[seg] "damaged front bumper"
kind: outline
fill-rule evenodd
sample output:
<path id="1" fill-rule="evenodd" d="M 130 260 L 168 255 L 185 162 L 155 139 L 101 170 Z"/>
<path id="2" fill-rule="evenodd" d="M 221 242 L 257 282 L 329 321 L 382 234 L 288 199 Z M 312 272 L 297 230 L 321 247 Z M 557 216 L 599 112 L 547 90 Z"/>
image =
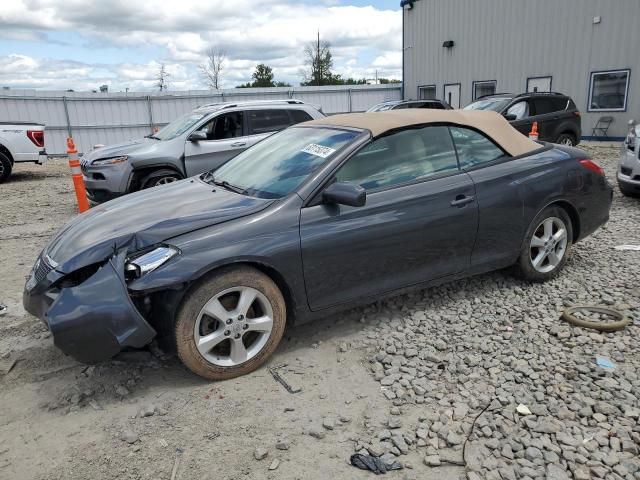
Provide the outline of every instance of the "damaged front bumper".
<path id="1" fill-rule="evenodd" d="M 143 347 L 155 337 L 156 332 L 140 314 L 130 298 L 124 277 L 124 267 L 126 252 L 122 251 L 101 265 L 87 278 L 75 285 L 71 282 L 64 281 L 68 276 L 59 272 L 52 266 L 53 262 L 43 253 L 39 258 L 27 282 L 23 296 L 23 303 L 26 310 L 43 321 L 49 328 L 53 336 L 55 345 L 65 353 L 83 363 L 95 363 L 112 357 L 126 347 Z"/>

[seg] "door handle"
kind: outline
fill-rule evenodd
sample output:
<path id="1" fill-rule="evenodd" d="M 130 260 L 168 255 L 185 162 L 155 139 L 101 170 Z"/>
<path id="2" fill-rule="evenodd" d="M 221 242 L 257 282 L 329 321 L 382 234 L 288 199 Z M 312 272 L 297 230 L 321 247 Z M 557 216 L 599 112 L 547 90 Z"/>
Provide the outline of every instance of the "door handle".
<path id="1" fill-rule="evenodd" d="M 474 196 L 459 195 L 454 198 L 456 199 L 450 202 L 451 207 L 459 207 L 459 208 L 463 207 L 468 204 L 473 202 L 475 198 Z"/>
<path id="2" fill-rule="evenodd" d="M 246 145 L 246 142 L 238 141 L 240 142 L 237 142 L 231 143 L 231 147 L 241 147 Z"/>

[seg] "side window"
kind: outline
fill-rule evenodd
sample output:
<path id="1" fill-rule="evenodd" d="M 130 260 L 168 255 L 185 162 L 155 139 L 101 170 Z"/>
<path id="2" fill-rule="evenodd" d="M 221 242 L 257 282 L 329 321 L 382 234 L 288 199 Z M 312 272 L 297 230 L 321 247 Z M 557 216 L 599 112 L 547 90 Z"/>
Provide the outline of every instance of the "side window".
<path id="1" fill-rule="evenodd" d="M 444 109 L 443 105 L 441 103 L 437 102 L 427 102 L 423 107 L 423 108 L 434 109 Z"/>
<path id="2" fill-rule="evenodd" d="M 278 131 L 290 126 L 290 119 L 286 110 L 282 109 L 265 110 L 254 110 L 248 112 L 249 118 L 249 123 L 250 135 L 255 135 Z"/>
<path id="3" fill-rule="evenodd" d="M 528 116 L 529 116 L 529 109 L 527 101 L 521 101 L 511 106 L 507 111 L 507 114 L 511 114 L 516 116 L 516 120 L 520 120 Z"/>
<path id="4" fill-rule="evenodd" d="M 458 127 L 451 127 L 450 129 L 457 152 L 461 169 L 476 167 L 496 160 L 506 156 L 505 152 L 485 136 L 480 133 L 470 129 Z"/>
<path id="5" fill-rule="evenodd" d="M 392 107 L 392 110 L 405 109 L 411 108 L 409 104 L 403 103 L 400 104 Z"/>
<path id="6" fill-rule="evenodd" d="M 554 102 L 552 98 L 543 97 L 541 98 L 534 98 L 533 101 L 534 105 L 535 115 L 543 115 L 552 113 L 558 110 L 557 107 L 557 103 Z"/>
<path id="7" fill-rule="evenodd" d="M 201 127 L 199 130 L 207 133 L 207 140 L 219 140 L 231 138 L 242 137 L 243 135 L 243 112 L 232 112 L 217 116 Z"/>
<path id="8" fill-rule="evenodd" d="M 451 138 L 446 127 L 425 127 L 427 128 L 406 130 L 375 140 L 363 148 L 347 161 L 335 175 L 338 182 L 351 182 L 359 185 L 368 190 L 392 186 L 409 182 L 448 172 L 454 172 L 458 171 L 457 159 Z"/>
<path id="9" fill-rule="evenodd" d="M 557 112 L 566 110 L 571 107 L 570 106 L 570 101 L 568 98 L 564 97 L 554 97 L 552 100 L 553 106 L 553 110 Z"/>
<path id="10" fill-rule="evenodd" d="M 312 118 L 310 114 L 309 114 L 303 110 L 295 109 L 291 109 L 293 110 L 289 110 L 293 123 L 294 124 L 295 124 L 312 120 Z"/>

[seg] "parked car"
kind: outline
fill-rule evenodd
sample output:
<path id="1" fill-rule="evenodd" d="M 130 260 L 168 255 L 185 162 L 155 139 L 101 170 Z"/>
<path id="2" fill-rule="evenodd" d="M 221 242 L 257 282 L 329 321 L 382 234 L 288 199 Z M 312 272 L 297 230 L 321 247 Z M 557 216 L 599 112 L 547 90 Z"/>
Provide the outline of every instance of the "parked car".
<path id="1" fill-rule="evenodd" d="M 410 109 L 416 108 L 423 109 L 453 109 L 447 102 L 436 99 L 431 100 L 408 100 L 388 101 L 375 105 L 366 111 L 369 112 L 379 112 L 391 110 Z"/>
<path id="2" fill-rule="evenodd" d="M 291 127 L 260 142 L 213 172 L 127 196 L 98 206 L 74 219 L 53 238 L 39 256 L 24 288 L 24 308 L 47 323 L 57 346 L 83 363 L 106 359 L 127 347 L 142 347 L 158 335 L 169 335 L 186 367 L 208 379 L 226 379 L 253 371 L 275 351 L 287 323 L 298 324 L 402 291 L 514 265 L 525 280 L 542 281 L 555 277 L 564 265 L 572 245 L 593 232 L 608 220 L 613 191 L 600 167 L 581 150 L 557 145 L 541 145 L 518 134 L 501 115 L 491 112 L 406 110 L 332 116 Z"/>
<path id="3" fill-rule="evenodd" d="M 640 125 L 636 125 L 632 120 L 629 132 L 624 141 L 618 166 L 617 179 L 620 190 L 623 195 L 630 196 L 640 196 L 640 151 L 638 138 L 640 135 Z"/>
<path id="4" fill-rule="evenodd" d="M 101 203 L 128 193 L 172 182 L 216 168 L 246 149 L 275 132 L 301 122 L 324 117 L 319 108 L 296 100 L 278 100 L 224 103 L 202 106 L 172 122 L 156 133 L 140 139 L 121 144 L 94 149 L 82 157 L 81 165 L 88 198 L 94 203 Z"/>
<path id="5" fill-rule="evenodd" d="M 569 96 L 553 92 L 536 92 L 517 95 L 507 94 L 497 94 L 482 97 L 466 106 L 464 110 L 492 110 L 502 114 L 519 131 L 524 135 L 528 135 L 534 122 L 538 123 L 539 140 L 571 146 L 577 145 L 581 138 L 581 115 L 574 102 Z"/>
<path id="6" fill-rule="evenodd" d="M 6 181 L 10 176 L 15 163 L 22 162 L 30 162 L 39 164 L 43 164 L 47 158 L 44 142 L 45 125 L 28 122 L 0 122 L 0 183 Z"/>

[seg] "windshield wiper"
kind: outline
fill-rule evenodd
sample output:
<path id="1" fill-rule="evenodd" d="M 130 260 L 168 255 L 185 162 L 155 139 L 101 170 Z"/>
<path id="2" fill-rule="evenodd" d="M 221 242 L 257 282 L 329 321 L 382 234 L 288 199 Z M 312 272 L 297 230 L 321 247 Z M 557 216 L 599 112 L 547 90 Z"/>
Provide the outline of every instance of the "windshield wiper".
<path id="1" fill-rule="evenodd" d="M 152 134 L 148 135 L 144 137 L 147 138 L 158 140 L 162 140 L 160 138 Z"/>
<path id="2" fill-rule="evenodd" d="M 211 179 L 214 185 L 220 186 L 236 193 L 242 194 L 246 194 L 247 190 L 242 188 L 238 186 L 233 185 L 226 181 L 216 181 L 215 179 Z"/>

